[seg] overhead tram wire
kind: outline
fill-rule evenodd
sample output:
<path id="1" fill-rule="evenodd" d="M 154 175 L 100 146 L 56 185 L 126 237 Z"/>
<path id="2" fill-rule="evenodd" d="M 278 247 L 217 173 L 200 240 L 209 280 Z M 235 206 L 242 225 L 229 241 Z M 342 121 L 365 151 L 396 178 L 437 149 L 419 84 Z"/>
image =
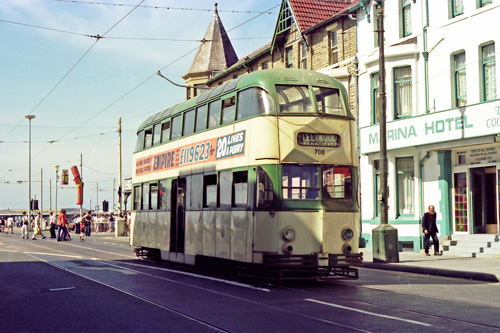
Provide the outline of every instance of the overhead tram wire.
<path id="1" fill-rule="evenodd" d="M 129 7 L 134 5 L 119 3 L 111 3 L 90 1 L 68 0 L 50 0 L 56 2 L 61 2 L 78 4 L 97 5 L 111 6 L 124 7 Z M 203 11 L 210 12 L 214 9 L 194 8 L 181 7 L 161 6 L 147 5 L 143 5 L 138 7 L 156 9 L 178 10 L 189 11 Z M 260 13 L 265 14 L 265 13 L 272 14 L 269 10 L 264 12 L 259 11 L 225 10 L 217 10 L 220 12 L 235 13 L 252 14 L 256 14 Z"/>
<path id="2" fill-rule="evenodd" d="M 97 38 L 95 41 L 87 50 L 77 61 L 67 72 L 56 84 L 28 114 L 29 115 L 33 113 L 52 93 L 76 67 L 91 50 L 95 46 L 99 40 L 99 35 L 95 36 L 89 36 Z M 109 29 L 101 36 L 105 36 L 108 33 L 139 6 L 146 0 L 141 0 L 141 2 L 137 5 Z M 3 136 L 1 140 L 5 139 L 9 135 L 24 121 L 24 118 L 15 126 L 4 136 Z"/>
<path id="3" fill-rule="evenodd" d="M 110 108 L 123 99 L 129 95 L 152 78 L 158 75 L 156 71 L 123 95 L 117 99 L 85 121 L 80 124 L 80 125 L 75 127 L 70 131 L 60 136 L 56 141 L 60 140 L 71 133 L 74 129 L 78 129 Z M 230 31 L 234 30 L 251 21 L 261 16 L 265 13 L 281 5 L 281 4 L 269 8 L 267 11 L 261 13 L 250 19 L 226 31 L 226 35 Z M 166 65 L 159 70 L 160 71 L 172 65 L 178 61 L 182 59 L 194 51 L 198 50 L 199 46 L 196 47 Z M 39 151 L 34 157 L 38 156 L 47 149 L 51 145 L 49 145 Z M 111 30 L 110 28 L 103 36 L 99 36 L 101 38 Z M 134 9 L 138 7 L 136 6 Z M 117 25 L 115 24 L 113 27 Z"/>
<path id="4" fill-rule="evenodd" d="M 101 36 L 98 35 L 94 36 L 96 39 L 94 43 L 90 47 L 78 60 L 70 69 L 57 83 L 47 94 L 28 114 L 32 114 L 51 94 L 83 59 L 97 43 L 100 39 L 102 37 L 106 35 L 136 9 L 140 5 L 146 0 L 141 0 L 137 5 L 124 16 L 114 24 Z M 20 122 L 7 133 L 0 141 L 12 133 L 24 120 L 24 117 Z M 39 155 L 48 148 L 50 144 L 38 152 L 33 158 Z M 76 127 L 78 128 L 82 126 Z M 72 131 L 68 132 L 71 133 Z"/>

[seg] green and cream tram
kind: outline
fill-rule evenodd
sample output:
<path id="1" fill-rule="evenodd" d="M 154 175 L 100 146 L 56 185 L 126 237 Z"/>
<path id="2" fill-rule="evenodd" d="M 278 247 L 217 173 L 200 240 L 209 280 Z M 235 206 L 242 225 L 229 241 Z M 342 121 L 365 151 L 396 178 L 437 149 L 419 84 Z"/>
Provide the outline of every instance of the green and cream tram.
<path id="1" fill-rule="evenodd" d="M 355 141 L 355 121 L 348 108 L 346 92 L 341 83 L 325 75 L 311 71 L 290 69 L 270 69 L 247 74 L 150 117 L 139 127 L 137 144 L 133 158 L 133 201 L 131 243 L 138 255 L 153 256 L 164 260 L 192 265 L 215 263 L 213 267 L 233 265 L 241 275 L 255 275 L 281 279 L 327 277 L 357 277 L 355 266 L 361 263 L 363 255 L 358 252 L 359 224 L 359 208 L 357 199 L 358 162 Z"/>

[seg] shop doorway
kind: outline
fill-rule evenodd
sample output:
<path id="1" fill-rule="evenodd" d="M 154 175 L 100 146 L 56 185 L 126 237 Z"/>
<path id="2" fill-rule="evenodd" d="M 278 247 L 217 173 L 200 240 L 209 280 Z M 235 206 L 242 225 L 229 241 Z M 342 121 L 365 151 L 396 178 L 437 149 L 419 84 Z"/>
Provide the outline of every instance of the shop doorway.
<path id="1" fill-rule="evenodd" d="M 496 186 L 495 167 L 488 168 L 474 168 L 470 169 L 471 199 L 472 209 L 471 213 L 472 221 L 472 230 L 474 234 L 481 233 L 497 233 L 496 197 Z"/>

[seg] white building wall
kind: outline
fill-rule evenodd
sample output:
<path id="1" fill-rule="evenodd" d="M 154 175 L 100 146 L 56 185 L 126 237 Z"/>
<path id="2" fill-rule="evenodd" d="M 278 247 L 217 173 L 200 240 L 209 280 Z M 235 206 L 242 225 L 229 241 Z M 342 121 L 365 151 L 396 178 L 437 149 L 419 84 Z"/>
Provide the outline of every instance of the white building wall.
<path id="1" fill-rule="evenodd" d="M 473 0 L 464 0 L 464 13 L 451 19 L 451 1 L 411 0 L 412 35 L 402 38 L 401 33 L 401 1 L 385 1 L 385 12 L 384 17 L 385 35 L 387 122 L 394 121 L 394 69 L 403 66 L 412 66 L 412 117 L 419 116 L 425 117 L 428 112 L 437 112 L 455 108 L 454 95 L 454 72 L 453 55 L 461 51 L 466 51 L 467 105 L 482 103 L 482 46 L 494 42 L 497 60 L 500 48 L 500 0 L 495 0 L 482 8 L 477 8 L 479 1 Z M 417 222 L 429 205 L 434 205 L 438 214 L 437 220 L 445 218 L 441 209 L 449 210 L 450 207 L 440 207 L 441 202 L 448 202 L 439 186 L 442 167 L 438 164 L 438 150 L 449 150 L 458 144 L 438 143 L 423 146 L 416 139 L 414 147 L 388 150 L 389 219 L 394 222 L 398 217 L 396 210 L 397 202 L 395 164 L 398 157 L 412 156 L 414 160 L 415 186 L 415 202 L 414 225 L 396 224 L 400 236 L 421 237 Z M 359 86 L 360 128 L 372 126 L 371 74 L 379 72 L 378 57 L 378 49 L 375 45 L 376 12 L 373 0 L 366 7 L 370 15 L 370 23 L 362 8 L 358 12 L 358 55 L 360 67 Z M 373 162 L 379 158 L 379 152 L 361 155 L 363 234 L 370 233 L 374 226 L 376 198 Z M 425 50 L 429 51 L 427 76 L 428 90 L 428 110 L 426 110 L 426 77 L 424 55 Z M 424 44 L 425 28 L 428 20 L 426 50 Z M 500 83 L 500 71 L 496 70 L 497 83 Z M 452 196 L 450 204 L 452 211 L 454 205 Z M 454 184 L 448 184 L 450 191 Z M 424 159 L 428 151 L 430 156 Z M 426 18 L 427 5 L 429 14 Z M 497 88 L 497 99 L 500 94 Z"/>

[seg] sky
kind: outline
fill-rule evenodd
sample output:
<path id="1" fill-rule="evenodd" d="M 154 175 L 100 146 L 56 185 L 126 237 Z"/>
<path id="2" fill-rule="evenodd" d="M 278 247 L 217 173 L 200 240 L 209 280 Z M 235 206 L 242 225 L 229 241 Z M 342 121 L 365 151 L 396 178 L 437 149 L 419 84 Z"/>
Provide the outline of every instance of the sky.
<path id="1" fill-rule="evenodd" d="M 185 100 L 185 90 L 167 82 L 156 74 L 158 70 L 172 81 L 183 85 L 182 75 L 188 72 L 203 37 L 214 14 L 214 1 L 198 0 L 81 0 L 0 0 L 0 209 L 28 209 L 29 197 L 29 120 L 24 117 L 29 114 L 36 116 L 31 122 L 31 193 L 45 209 L 55 208 L 55 166 L 59 164 L 59 178 L 63 169 L 69 169 L 69 185 L 58 185 L 57 208 L 77 208 L 77 191 L 70 168 L 76 165 L 82 174 L 84 185 L 84 209 L 93 209 L 104 200 L 113 203 L 113 190 L 118 184 L 118 121 L 122 121 L 122 179 L 132 177 L 132 157 L 138 126 L 149 116 Z M 281 0 L 217 0 L 219 15 L 237 54 L 241 58 L 271 41 Z"/>

